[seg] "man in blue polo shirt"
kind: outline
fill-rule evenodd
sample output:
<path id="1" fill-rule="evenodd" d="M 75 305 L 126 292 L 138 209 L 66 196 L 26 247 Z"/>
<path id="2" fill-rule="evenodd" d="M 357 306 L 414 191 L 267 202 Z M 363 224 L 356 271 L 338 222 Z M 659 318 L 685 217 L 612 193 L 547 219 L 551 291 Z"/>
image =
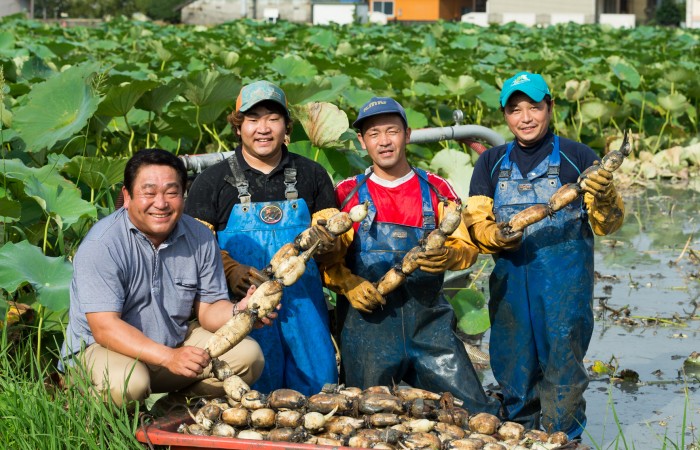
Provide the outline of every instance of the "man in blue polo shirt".
<path id="1" fill-rule="evenodd" d="M 490 298 L 489 305 L 491 321 L 490 353 L 493 372 L 502 389 L 506 419 L 522 423 L 527 428 L 537 428 L 541 423 L 546 431 L 564 431 L 571 439 L 580 436 L 586 424 L 584 392 L 589 382 L 582 362 L 593 331 L 593 234 L 604 235 L 616 231 L 622 224 L 624 213 L 622 201 L 612 182 L 612 174 L 598 166 L 582 183 L 585 195 L 548 218 L 512 235 L 505 233 L 502 226 L 516 213 L 534 204 L 546 204 L 554 192 L 564 184 L 576 182 L 583 171 L 597 162 L 598 157 L 588 146 L 554 135 L 549 128 L 554 103 L 547 85 L 541 75 L 521 71 L 504 83 L 500 97 L 501 109 L 515 140 L 484 152 L 475 165 L 464 221 L 474 242 L 482 252 L 494 254 L 495 266 L 490 278 Z"/>
<path id="2" fill-rule="evenodd" d="M 218 246 L 209 228 L 183 213 L 187 172 L 181 160 L 165 150 L 149 149 L 136 152 L 125 167 L 123 192 L 124 206 L 95 224 L 83 241 L 74 258 L 74 273 L 70 291 L 69 321 L 62 351 L 62 365 L 71 381 L 75 375 L 87 378 L 94 388 L 93 392 L 106 401 L 110 399 L 118 406 L 144 400 L 150 393 L 181 391 L 193 396 L 220 396 L 224 394 L 222 382 L 210 377 L 210 358 L 204 348 L 210 336 L 234 314 L 234 304 L 228 300 L 228 291 Z M 248 383 L 253 383 L 262 372 L 264 360 L 260 347 L 253 339 L 247 338 L 219 358 L 227 363 Z M 245 308 L 249 296 L 236 306 Z M 193 313 L 196 320 L 190 324 Z"/>

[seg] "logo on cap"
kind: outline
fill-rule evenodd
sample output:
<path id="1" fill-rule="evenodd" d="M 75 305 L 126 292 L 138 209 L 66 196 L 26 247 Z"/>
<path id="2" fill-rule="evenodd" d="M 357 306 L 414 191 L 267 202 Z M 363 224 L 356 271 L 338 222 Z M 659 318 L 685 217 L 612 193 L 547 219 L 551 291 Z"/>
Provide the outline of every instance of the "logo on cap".
<path id="1" fill-rule="evenodd" d="M 382 105 L 386 105 L 388 103 L 385 101 L 373 101 L 375 102 L 371 102 L 368 104 L 363 108 L 363 112 L 367 112 L 370 109 L 376 106 Z"/>
<path id="2" fill-rule="evenodd" d="M 528 78 L 527 74 L 523 74 L 519 76 L 511 83 L 511 86 L 515 86 L 524 83 L 532 81 Z"/>

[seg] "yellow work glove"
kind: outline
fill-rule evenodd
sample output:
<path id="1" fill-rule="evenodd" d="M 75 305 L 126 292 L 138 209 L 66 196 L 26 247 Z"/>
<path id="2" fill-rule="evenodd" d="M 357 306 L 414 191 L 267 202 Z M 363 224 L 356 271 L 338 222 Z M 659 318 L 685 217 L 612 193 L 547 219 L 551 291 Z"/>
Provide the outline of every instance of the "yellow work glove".
<path id="1" fill-rule="evenodd" d="M 612 182 L 613 178 L 613 174 L 609 171 L 599 167 L 586 174 L 580 181 L 580 185 L 583 191 L 588 192 L 598 200 L 608 200 L 615 196 L 615 189 Z"/>
<path id="2" fill-rule="evenodd" d="M 222 250 L 221 253 L 224 270 L 228 286 L 235 299 L 241 299 L 245 297 L 251 285 L 259 286 L 264 282 L 270 280 L 267 276 L 259 270 L 251 266 L 241 264 L 230 257 L 227 251 Z"/>
<path id="3" fill-rule="evenodd" d="M 613 174 L 609 171 L 597 166 L 593 166 L 580 178 L 580 185 L 584 193 L 584 203 L 588 211 L 590 224 L 592 229 L 595 234 L 601 236 L 609 234 L 619 229 L 624 220 L 624 204 L 613 183 Z"/>
<path id="4" fill-rule="evenodd" d="M 313 245 L 319 240 L 321 243 L 316 251 L 316 255 L 322 255 L 328 253 L 334 253 L 339 251 L 340 243 L 336 236 L 329 232 L 325 226 L 327 220 L 340 211 L 336 208 L 328 208 L 316 212 L 312 216 L 311 227 L 300 235 L 301 240 L 296 243 L 303 249 L 307 249 Z"/>
<path id="5" fill-rule="evenodd" d="M 464 257 L 464 253 L 461 249 L 444 246 L 446 247 L 424 251 L 418 254 L 416 262 L 421 270 L 428 273 L 438 274 L 450 269 L 461 262 Z"/>
<path id="6" fill-rule="evenodd" d="M 518 248 L 522 241 L 522 231 L 511 234 L 505 232 L 506 223 L 496 223 L 493 211 L 493 199 L 485 196 L 473 196 L 468 199 L 466 208 L 463 210 L 462 221 L 467 228 L 474 244 L 477 246 L 482 253 L 495 253 L 504 250 L 514 250 Z"/>
<path id="7" fill-rule="evenodd" d="M 369 313 L 373 310 L 384 305 L 386 301 L 373 284 L 365 279 L 352 273 L 343 263 L 338 263 L 324 269 L 324 282 L 327 287 L 337 293 L 346 297 L 351 305 L 357 310 L 365 313 Z"/>

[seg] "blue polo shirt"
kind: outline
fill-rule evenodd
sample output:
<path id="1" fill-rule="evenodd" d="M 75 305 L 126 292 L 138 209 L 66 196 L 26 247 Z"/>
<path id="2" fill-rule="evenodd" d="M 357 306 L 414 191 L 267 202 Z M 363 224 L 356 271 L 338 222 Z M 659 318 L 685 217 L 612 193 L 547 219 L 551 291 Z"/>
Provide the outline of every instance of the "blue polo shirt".
<path id="1" fill-rule="evenodd" d="M 86 347 L 96 342 L 87 323 L 86 313 L 101 312 L 118 312 L 123 320 L 138 329 L 155 342 L 175 348 L 184 341 L 195 300 L 209 304 L 229 297 L 218 245 L 211 231 L 193 218 L 183 214 L 171 234 L 157 249 L 148 238 L 131 223 L 126 210 L 122 208 L 96 223 L 82 242 L 73 260 L 74 272 L 70 292 L 69 321 L 61 353 L 64 358 L 80 351 L 82 342 Z"/>

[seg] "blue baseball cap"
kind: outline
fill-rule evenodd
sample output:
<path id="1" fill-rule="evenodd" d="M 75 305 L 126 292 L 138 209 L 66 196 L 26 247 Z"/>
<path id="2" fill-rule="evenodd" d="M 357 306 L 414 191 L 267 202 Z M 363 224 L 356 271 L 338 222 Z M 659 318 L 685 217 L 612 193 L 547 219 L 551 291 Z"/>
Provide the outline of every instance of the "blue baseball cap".
<path id="1" fill-rule="evenodd" d="M 373 97 L 361 107 L 357 119 L 352 123 L 353 127 L 359 130 L 364 120 L 370 117 L 383 114 L 398 114 L 402 119 L 405 125 L 408 126 L 406 114 L 404 108 L 394 99 L 387 97 Z"/>
<path id="2" fill-rule="evenodd" d="M 236 103 L 236 110 L 244 113 L 248 111 L 257 104 L 263 101 L 273 101 L 283 107 L 287 117 L 290 117 L 285 94 L 283 90 L 278 86 L 266 80 L 260 80 L 244 86 L 239 93 Z"/>
<path id="3" fill-rule="evenodd" d="M 550 91 L 544 79 L 541 75 L 523 71 L 516 74 L 516 75 L 506 80 L 501 91 L 499 100 L 502 107 L 506 106 L 508 100 L 515 92 L 519 91 L 525 94 L 536 102 L 542 101 L 546 95 L 551 95 Z"/>

